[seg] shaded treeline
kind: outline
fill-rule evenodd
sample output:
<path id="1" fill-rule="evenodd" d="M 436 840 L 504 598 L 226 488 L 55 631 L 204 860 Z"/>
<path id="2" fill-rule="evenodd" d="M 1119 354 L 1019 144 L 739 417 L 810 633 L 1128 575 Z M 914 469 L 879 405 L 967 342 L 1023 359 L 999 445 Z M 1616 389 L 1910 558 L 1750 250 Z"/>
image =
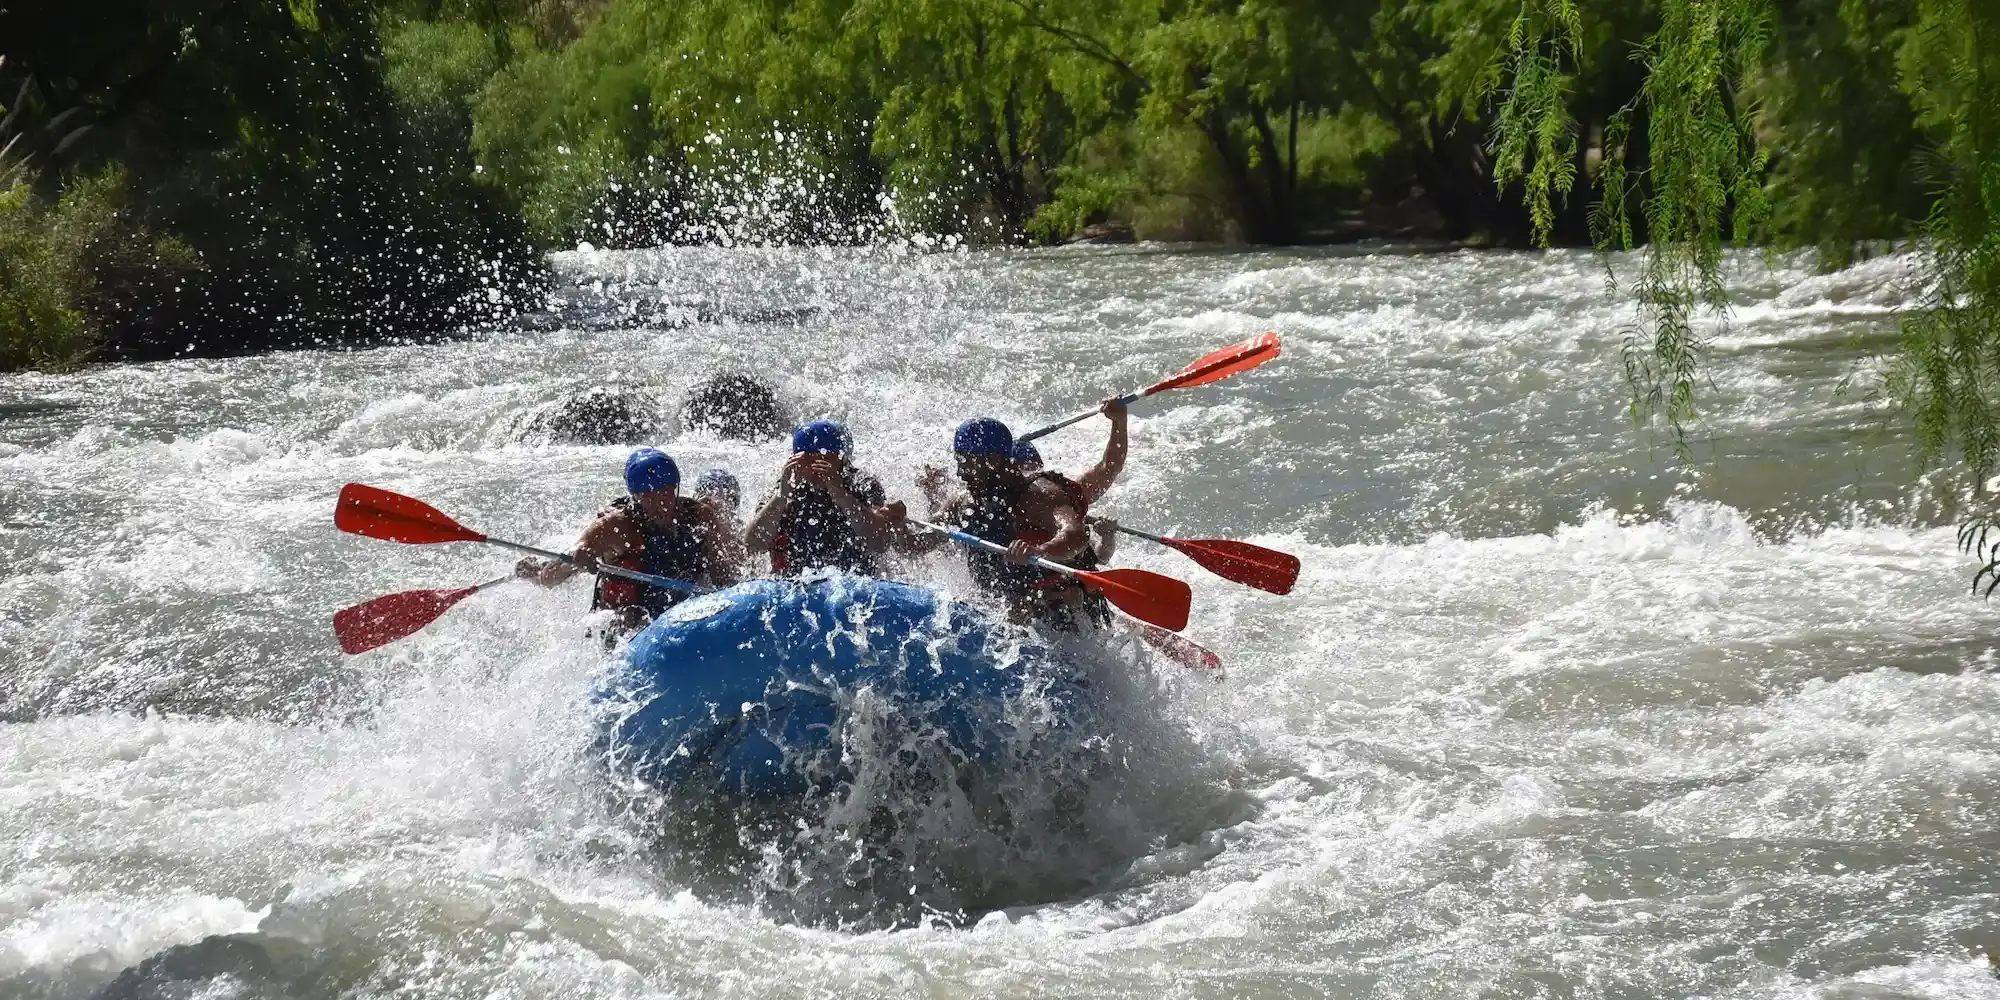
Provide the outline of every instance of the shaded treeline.
<path id="1" fill-rule="evenodd" d="M 1272 243 L 1393 236 L 1498 244 L 1643 242 L 1664 203 L 1715 213 L 1732 238 L 1820 245 L 1836 263 L 1860 240 L 1911 236 L 1947 180 L 1935 164 L 1954 127 L 1927 104 L 1952 85 L 1924 72 L 1921 33 L 1946 0 L 1736 0 L 1689 5 L 1692 0 L 1016 0 L 109 0 L 95 4 L 0 0 L 0 101 L 7 105 L 0 184 L 0 367 L 234 350 L 439 333 L 532 300 L 540 282 L 537 248 L 689 242 L 851 242 L 911 231 L 980 241 L 1060 241 L 1084 232 Z M 1653 145 L 1695 146 L 1716 134 L 1760 156 L 1726 180 L 1654 169 Z M 1657 95 L 1706 82 L 1725 108 L 1721 120 L 1679 118 Z M 1717 62 L 1690 16 L 1751 24 L 1753 36 Z M 1668 228 L 1673 240 L 1704 247 L 1708 232 Z"/>
<path id="2" fill-rule="evenodd" d="M 447 330 L 525 299 L 539 280 L 541 265 L 504 193 L 474 180 L 467 120 L 454 131 L 431 120 L 451 113 L 401 100 L 388 84 L 380 5 L 352 0 L 103 0 L 99 2 L 8 2 L 0 16 L 0 91 L 17 183 L 0 214 L 0 268 L 34 275 L 54 300 L 23 308 L 8 292 L 0 311 L 0 366 L 69 364 L 93 349 L 108 357 L 144 358 L 422 335 Z"/>

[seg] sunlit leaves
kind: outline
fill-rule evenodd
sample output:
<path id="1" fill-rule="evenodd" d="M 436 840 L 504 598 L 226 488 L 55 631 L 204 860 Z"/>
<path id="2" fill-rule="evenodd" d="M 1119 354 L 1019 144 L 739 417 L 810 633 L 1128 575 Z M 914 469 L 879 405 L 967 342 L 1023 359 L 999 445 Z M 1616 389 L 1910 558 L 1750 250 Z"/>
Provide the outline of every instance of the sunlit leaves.
<path id="1" fill-rule="evenodd" d="M 1906 89 L 1916 101 L 1923 123 L 1944 136 L 1936 157 L 1943 189 L 1928 220 L 1926 309 L 1905 322 L 1901 353 L 1889 378 L 1889 389 L 1915 421 L 1919 446 L 1933 460 L 1951 448 L 1959 449 L 1978 489 L 2000 460 L 2000 278 L 2000 10 L 1975 0 L 1918 0 L 1918 25 L 1908 34 L 1900 57 Z"/>
<path id="2" fill-rule="evenodd" d="M 1756 143 L 1756 103 L 1743 81 L 1761 65 L 1769 45 L 1774 15 L 1767 0 L 1665 0 L 1657 5 L 1658 27 L 1637 51 L 1646 69 L 1638 95 L 1607 122 L 1602 141 L 1601 200 L 1591 214 L 1593 238 L 1601 248 L 1631 249 L 1639 232 L 1629 213 L 1634 196 L 1641 202 L 1647 268 L 1633 288 L 1651 327 L 1628 338 L 1624 357 L 1637 420 L 1663 415 L 1684 458 L 1689 456 L 1685 427 L 1696 416 L 1695 388 L 1705 341 L 1697 322 L 1725 320 L 1729 304 L 1721 277 L 1724 245 L 1746 242 L 1770 214 L 1764 183 L 1770 155 Z M 1554 223 L 1554 198 L 1566 196 L 1576 180 L 1574 125 L 1568 109 L 1583 28 L 1576 6 L 1564 0 L 1522 4 L 1507 33 L 1511 88 L 1504 93 L 1494 131 L 1500 179 L 1522 178 L 1537 240 L 1547 242 Z M 1634 163 L 1631 147 L 1635 117 L 1644 122 L 1645 162 Z"/>

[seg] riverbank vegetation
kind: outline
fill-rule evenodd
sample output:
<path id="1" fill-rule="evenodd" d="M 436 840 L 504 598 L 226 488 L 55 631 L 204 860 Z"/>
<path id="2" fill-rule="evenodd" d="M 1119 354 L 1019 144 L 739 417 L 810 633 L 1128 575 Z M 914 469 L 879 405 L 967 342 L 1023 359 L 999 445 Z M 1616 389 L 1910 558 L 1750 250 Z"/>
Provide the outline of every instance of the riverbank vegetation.
<path id="1" fill-rule="evenodd" d="M 1950 143 L 1953 82 L 1921 37 L 1935 0 L 1765 2 L 1509 0 L 1093 0 L 343 0 L 122 0 L 10 10 L 0 81 L 13 176 L 5 209 L 8 267 L 36 271 L 35 308 L 9 307 L 4 363 L 64 364 L 92 342 L 103 356 L 141 357 L 402 336 L 450 327 L 533 298 L 537 249 L 687 242 L 857 242 L 910 231 L 980 242 L 1049 242 L 1097 236 L 1286 243 L 1389 237 L 1495 244 L 1653 245 L 1663 255 L 1639 295 L 1671 326 L 1718 291 L 1701 283 L 1724 239 L 1814 245 L 1836 264 L 1861 240 L 1908 239 L 1925 226 L 1940 181 L 1929 153 Z M 1668 415 L 1685 416 L 1689 365 L 1670 348 L 1638 365 L 1660 378 Z"/>
<path id="2" fill-rule="evenodd" d="M 107 0 L 107 4 L 14 6 L 0 17 L 0 275 L 0 367 L 71 365 L 87 357 L 151 357 L 434 334 L 533 302 L 546 248 L 666 243 L 860 242 L 912 232 L 976 242 L 1056 242 L 1080 236 L 1288 243 L 1377 237 L 1642 249 L 1649 264 L 1633 290 L 1652 321 L 1626 352 L 1639 409 L 1679 427 L 1694 415 L 1705 319 L 1725 305 L 1717 268 L 1727 245 L 1812 246 L 1833 267 L 1870 241 L 1919 241 L 1929 263 L 1930 307 L 1911 321 L 1889 388 L 1909 409 L 1928 455 L 1962 454 L 1983 479 L 2000 459 L 2000 421 L 1991 405 L 2000 357 L 2000 12 L 1962 0 L 1124 0 Z"/>
<path id="3" fill-rule="evenodd" d="M 435 334 L 527 298 L 542 265 L 502 193 L 475 180 L 461 93 L 396 89 L 383 46 L 386 8 L 357 0 L 106 0 L 102 3 L 9 5 L 0 16 L 0 136 L 7 172 L 0 176 L 0 271 L 9 279 L 0 307 L 0 364 L 62 367 L 89 357 L 152 358 Z"/>

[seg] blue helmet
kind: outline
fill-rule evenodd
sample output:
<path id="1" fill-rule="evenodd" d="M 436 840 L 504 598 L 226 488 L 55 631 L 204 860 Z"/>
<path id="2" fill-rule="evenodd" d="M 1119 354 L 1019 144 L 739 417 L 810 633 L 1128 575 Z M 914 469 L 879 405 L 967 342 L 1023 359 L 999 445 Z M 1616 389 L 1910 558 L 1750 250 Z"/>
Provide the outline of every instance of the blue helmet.
<path id="1" fill-rule="evenodd" d="M 977 417 L 966 420 L 959 425 L 954 435 L 953 450 L 959 454 L 1011 457 L 1014 446 L 1011 432 L 1004 423 L 992 417 Z"/>
<path id="2" fill-rule="evenodd" d="M 628 492 L 635 495 L 678 486 L 680 482 L 679 470 L 673 459 L 659 450 L 650 447 L 634 450 L 626 461 L 624 476 Z"/>
<path id="3" fill-rule="evenodd" d="M 792 450 L 794 454 L 809 453 L 844 455 L 850 450 L 851 440 L 845 428 L 839 422 L 831 420 L 816 420 L 796 427 L 792 436 Z"/>
<path id="4" fill-rule="evenodd" d="M 698 477 L 694 490 L 696 496 L 715 496 L 724 500 L 731 509 L 737 508 L 740 504 L 741 491 L 739 482 L 734 475 L 722 468 L 709 468 Z"/>
<path id="5" fill-rule="evenodd" d="M 1044 464 L 1042 457 L 1032 442 L 1023 441 L 1015 444 L 1012 451 L 1013 461 L 1018 465 L 1031 463 L 1038 466 Z"/>

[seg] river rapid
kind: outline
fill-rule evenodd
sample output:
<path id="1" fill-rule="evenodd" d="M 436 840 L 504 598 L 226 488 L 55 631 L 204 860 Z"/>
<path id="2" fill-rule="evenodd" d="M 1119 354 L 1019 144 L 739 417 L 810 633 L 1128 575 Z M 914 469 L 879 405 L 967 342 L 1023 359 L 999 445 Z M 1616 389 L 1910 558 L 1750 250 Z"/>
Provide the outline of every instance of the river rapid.
<path id="1" fill-rule="evenodd" d="M 754 248 L 562 253 L 547 316 L 462 342 L 0 376 L 0 997 L 2000 997 L 1984 951 L 2000 945 L 2000 609 L 1970 596 L 1941 487 L 1917 477 L 1907 435 L 1866 388 L 1914 299 L 1908 257 L 1815 276 L 1801 259 L 1732 261 L 1733 323 L 1714 340 L 1693 466 L 1679 472 L 1670 440 L 1633 428 L 1620 347 L 1638 315 L 1591 254 L 1469 252 L 1428 255 L 1166 249 L 920 252 Z M 697 378 L 727 367 L 773 380 L 798 415 L 846 419 L 859 462 L 914 504 L 916 474 L 944 462 L 951 427 L 989 412 L 1025 428 L 1175 370 L 1212 348 L 1275 329 L 1283 357 L 1233 381 L 1134 407 L 1132 465 L 1103 508 L 1135 526 L 1184 536 L 1239 537 L 1299 554 L 1305 572 L 1287 598 L 1241 589 L 1131 538 L 1117 560 L 1188 579 L 1196 592 L 1190 635 L 1226 661 L 1226 681 L 1138 659 L 1115 784 L 985 860 L 979 889 L 927 885 L 923 906 L 885 898 L 877 920 L 788 894 L 839 869 L 789 856 L 789 875 L 706 857 L 670 810 L 632 808 L 633 796 L 591 758 L 588 703 L 604 656 L 582 635 L 587 589 L 508 586 L 477 595 L 412 639 L 360 657 L 342 657 L 328 627 L 334 609 L 397 589 L 473 584 L 510 564 L 483 546 L 391 546 L 338 533 L 330 523 L 341 484 L 361 480 L 423 498 L 482 531 L 555 546 L 618 490 L 623 447 L 550 444 L 521 431 L 542 407 L 594 383 L 643 388 L 668 412 Z M 751 502 L 774 480 L 783 452 L 669 425 L 659 440 L 691 475 L 722 464 L 742 476 Z M 1095 420 L 1043 441 L 1051 466 L 1084 467 L 1103 443 Z M 760 836 L 710 825 L 718 859 L 758 849 Z"/>

